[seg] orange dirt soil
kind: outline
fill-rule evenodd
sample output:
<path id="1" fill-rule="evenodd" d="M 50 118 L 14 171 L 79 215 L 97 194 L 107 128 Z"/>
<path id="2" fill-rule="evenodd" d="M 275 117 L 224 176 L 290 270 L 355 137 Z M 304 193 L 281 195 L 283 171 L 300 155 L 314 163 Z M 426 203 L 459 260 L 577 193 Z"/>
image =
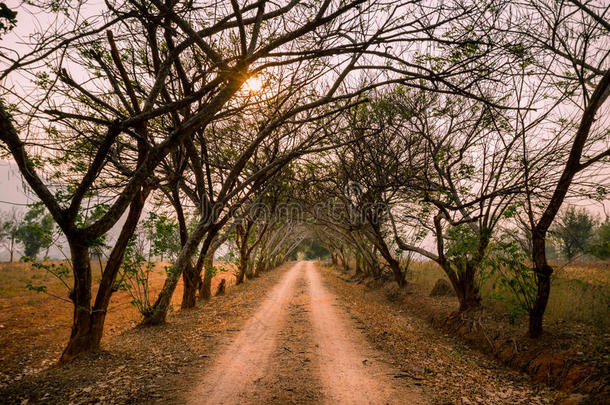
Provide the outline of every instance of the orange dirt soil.
<path id="1" fill-rule="evenodd" d="M 9 296 L 0 295 L 0 384 L 9 379 L 18 379 L 55 363 L 58 359 L 70 335 L 73 307 L 71 303 L 49 295 L 27 290 L 22 280 L 31 278 L 34 285 L 40 284 L 41 271 L 33 269 L 26 263 L 15 263 L 13 264 L 3 264 L 3 271 L 9 266 L 16 267 L 23 272 Z M 106 318 L 102 346 L 111 337 L 136 326 L 142 318 L 136 308 L 130 303 L 132 299 L 127 291 L 118 291 L 113 294 Z M 161 289 L 165 278 L 163 274 L 163 263 L 157 263 L 151 275 L 151 292 L 153 301 Z M 226 279 L 229 285 L 234 284 L 234 273 L 230 270 L 225 272 L 219 272 L 212 282 L 212 293 L 222 278 Z M 179 308 L 183 290 L 181 279 L 172 300 L 172 308 Z M 63 298 L 67 296 L 67 290 L 56 283 L 49 286 L 49 292 Z M 94 284 L 93 295 L 98 290 Z M 224 265 L 216 262 L 217 267 Z M 47 280 L 53 280 L 48 277 L 43 277 Z M 67 280 L 69 286 L 72 280 Z"/>

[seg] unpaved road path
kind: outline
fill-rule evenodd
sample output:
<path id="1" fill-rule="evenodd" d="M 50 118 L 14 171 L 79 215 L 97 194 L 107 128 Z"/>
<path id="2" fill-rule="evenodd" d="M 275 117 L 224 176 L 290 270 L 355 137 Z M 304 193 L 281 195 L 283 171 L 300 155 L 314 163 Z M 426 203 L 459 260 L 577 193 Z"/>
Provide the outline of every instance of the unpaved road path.
<path id="1" fill-rule="evenodd" d="M 394 377 L 401 374 L 391 366 L 384 354 L 370 347 L 356 325 L 344 309 L 336 303 L 336 298 L 323 284 L 317 269 L 312 262 L 299 262 L 287 271 L 235 337 L 223 345 L 215 362 L 204 374 L 199 385 L 189 397 L 190 404 L 248 404 L 287 403 L 306 404 L 317 403 L 340 404 L 424 404 L 429 402 L 417 387 L 409 386 L 404 379 Z"/>

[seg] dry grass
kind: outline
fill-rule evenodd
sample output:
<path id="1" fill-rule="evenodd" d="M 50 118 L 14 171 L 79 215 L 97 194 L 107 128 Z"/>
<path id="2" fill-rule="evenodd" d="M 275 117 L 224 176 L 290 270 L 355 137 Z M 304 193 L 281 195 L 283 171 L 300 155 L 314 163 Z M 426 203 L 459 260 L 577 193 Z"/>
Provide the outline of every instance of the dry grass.
<path id="1" fill-rule="evenodd" d="M 591 263 L 579 263 L 562 268 L 556 273 L 552 283 L 552 287 L 546 314 L 547 322 L 558 323 L 567 321 L 578 322 L 593 326 L 603 330 L 610 328 L 610 262 L 593 262 Z M 435 263 L 427 261 L 425 262 L 413 262 L 410 267 L 409 280 L 426 291 L 430 291 L 436 281 L 440 278 L 448 279 L 441 268 Z M 484 297 L 491 292 L 491 286 L 484 285 L 481 292 Z M 505 309 L 507 304 L 496 302 L 491 303 Z"/>
<path id="2" fill-rule="evenodd" d="M 29 282 L 36 286 L 47 285 L 48 292 L 62 298 L 67 298 L 68 291 L 62 282 L 44 270 L 35 268 L 29 263 L 0 263 L 0 383 L 3 379 L 2 373 L 12 374 L 19 371 L 25 374 L 54 362 L 58 357 L 69 337 L 72 319 L 73 304 L 46 294 L 28 290 L 25 286 Z M 119 291 L 113 294 L 106 318 L 103 342 L 120 333 L 137 325 L 141 319 L 141 315 L 131 303 L 131 296 L 125 291 Z M 168 263 L 156 263 L 151 275 L 150 289 L 154 298 L 161 289 L 165 278 L 164 266 Z M 228 270 L 218 273 L 212 284 L 213 292 L 221 279 L 226 279 L 228 285 L 234 284 L 233 265 L 215 264 Z M 182 295 L 182 282 L 180 282 L 172 299 L 172 308 L 179 308 Z M 99 263 L 93 262 L 94 295 L 97 283 L 100 279 Z M 65 280 L 68 286 L 74 284 L 71 276 Z"/>
<path id="3" fill-rule="evenodd" d="M 564 266 L 557 264 L 555 274 L 562 279 L 568 279 L 584 281 L 591 284 L 606 285 L 610 285 L 610 261 L 590 261 L 588 262 L 577 262 Z"/>

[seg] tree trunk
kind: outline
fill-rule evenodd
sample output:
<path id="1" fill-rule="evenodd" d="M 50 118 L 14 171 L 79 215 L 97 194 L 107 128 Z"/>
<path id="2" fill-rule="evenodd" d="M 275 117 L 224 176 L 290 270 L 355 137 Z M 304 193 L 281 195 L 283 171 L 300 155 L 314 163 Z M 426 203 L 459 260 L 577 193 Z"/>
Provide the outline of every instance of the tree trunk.
<path id="1" fill-rule="evenodd" d="M 253 264 L 251 264 L 250 267 L 250 272 L 251 278 L 255 278 L 259 277 L 259 274 L 255 265 Z"/>
<path id="2" fill-rule="evenodd" d="M 259 274 L 265 271 L 266 271 L 265 258 L 265 256 L 261 250 L 260 255 L 260 256 L 256 263 L 255 268 L 256 266 L 256 273 Z"/>
<path id="3" fill-rule="evenodd" d="M 454 270 L 448 262 L 441 261 L 440 264 L 450 281 L 458 299 L 459 303 L 459 312 L 464 312 L 479 307 L 481 300 L 479 292 L 475 282 L 475 268 L 470 263 L 465 270 L 459 274 Z"/>
<path id="4" fill-rule="evenodd" d="M 238 272 L 236 278 L 236 285 L 238 285 L 244 282 L 246 273 L 246 266 L 244 262 L 242 261 L 241 260 L 238 268 Z"/>
<path id="5" fill-rule="evenodd" d="M 552 269 L 548 266 L 550 268 L 545 271 L 540 271 L 536 269 L 538 273 L 537 282 L 537 295 L 533 307 L 530 311 L 529 316 L 528 335 L 532 338 L 537 338 L 543 333 L 543 319 L 550 293 Z"/>
<path id="6" fill-rule="evenodd" d="M 219 284 L 215 295 L 218 296 L 224 295 L 225 294 L 226 286 L 226 280 L 224 279 L 222 279 Z"/>
<path id="7" fill-rule="evenodd" d="M 534 262 L 534 270 L 536 274 L 537 286 L 537 292 L 533 307 L 530 309 L 529 316 L 528 335 L 532 338 L 537 338 L 543 333 L 543 318 L 547 306 L 550 293 L 551 283 L 551 276 L 553 272 L 553 268 L 547 263 L 546 256 L 546 252 L 545 233 L 537 230 L 532 234 L 532 251 Z"/>
<path id="8" fill-rule="evenodd" d="M 267 260 L 268 253 L 267 244 L 269 240 L 270 239 L 266 238 L 262 240 L 261 244 L 258 249 L 258 254 L 255 266 L 256 268 L 255 272 L 259 274 L 261 273 L 265 271 L 266 271 L 266 265 L 265 261 Z"/>
<path id="9" fill-rule="evenodd" d="M 406 280 L 400 268 L 399 262 L 395 259 L 391 253 L 380 232 L 376 228 L 377 246 L 382 256 L 388 263 L 393 273 L 394 279 L 398 286 L 402 288 L 406 285 Z"/>
<path id="10" fill-rule="evenodd" d="M 457 293 L 459 302 L 459 312 L 464 312 L 476 308 L 480 307 L 481 300 L 479 294 L 478 288 L 471 281 L 467 281 L 462 283 L 461 290 Z"/>
<path id="11" fill-rule="evenodd" d="M 391 260 L 388 260 L 390 267 L 393 273 L 394 279 L 400 288 L 402 288 L 406 286 L 406 279 L 400 268 L 400 264 L 399 263 L 396 259 L 392 258 L 389 259 Z"/>
<path id="12" fill-rule="evenodd" d="M 202 281 L 199 288 L 199 300 L 209 300 L 212 295 L 211 288 L 212 280 L 215 274 L 213 269 L 214 263 L 214 259 L 215 253 L 218 247 L 214 242 L 212 244 L 205 254 L 205 256 L 202 263 L 204 272 Z"/>
<path id="13" fill-rule="evenodd" d="M 543 319 L 550 293 L 550 278 L 554 269 L 548 264 L 546 256 L 546 234 L 552 224 L 566 197 L 575 175 L 586 167 L 587 163 L 581 163 L 581 158 L 593 123 L 599 109 L 607 98 L 610 87 L 610 70 L 607 70 L 596 87 L 583 113 L 579 127 L 573 141 L 567 161 L 549 203 L 538 221 L 532 229 L 532 259 L 537 278 L 537 295 L 533 306 L 530 310 L 530 314 L 528 332 L 530 337 L 537 338 L 543 333 Z"/>
<path id="14" fill-rule="evenodd" d="M 181 309 L 193 308 L 196 303 L 196 294 L 198 286 L 198 276 L 195 275 L 195 268 L 190 260 L 188 260 L 182 272 L 183 284 L 183 293 L 181 305 Z M 172 185 L 171 193 L 172 201 L 178 220 L 181 246 L 183 250 L 188 240 L 188 231 L 183 209 L 180 199 L 180 195 L 178 189 L 178 183 L 176 179 Z"/>
<path id="15" fill-rule="evenodd" d="M 198 289 L 200 282 L 200 274 L 196 270 L 196 269 L 189 260 L 183 272 L 183 293 L 181 305 L 181 309 L 185 309 L 194 308 L 196 304 L 196 297 Z"/>
<path id="16" fill-rule="evenodd" d="M 242 234 L 239 241 L 240 243 L 239 249 L 240 257 L 238 269 L 238 273 L 236 279 L 236 285 L 243 283 L 248 269 L 248 253 L 247 242 L 249 234 L 250 228 L 250 224 L 246 229 L 242 231 Z"/>
<path id="17" fill-rule="evenodd" d="M 249 264 L 250 272 L 252 278 L 254 278 L 259 277 L 258 266 L 257 267 L 258 262 L 259 261 L 255 259 L 258 257 L 260 248 L 260 244 L 256 244 L 254 251 L 252 251 L 250 256 L 252 259 Z"/>
<path id="18" fill-rule="evenodd" d="M 246 279 L 250 280 L 254 278 L 253 268 L 252 264 L 250 260 L 249 259 L 246 263 L 245 268 Z"/>
<path id="19" fill-rule="evenodd" d="M 61 356 L 60 363 L 64 363 L 69 361 L 81 354 L 99 348 L 99 340 L 93 335 L 92 328 L 91 305 L 91 283 L 92 283 L 90 262 L 88 248 L 85 244 L 74 242 L 69 240 L 72 262 L 74 277 L 74 287 L 70 293 L 70 297 L 74 305 L 73 322 L 71 334 L 68 343 Z"/>
<path id="20" fill-rule="evenodd" d="M 361 255 L 358 253 L 356 253 L 355 256 L 355 274 L 358 275 L 362 273 L 364 273 L 363 272 L 361 264 Z"/>
<path id="21" fill-rule="evenodd" d="M 474 276 L 475 272 L 473 267 L 469 266 L 459 275 L 451 268 L 449 264 L 445 264 L 443 267 L 453 287 L 459 302 L 459 312 L 464 312 L 479 307 L 481 301 L 478 289 L 476 285 Z"/>
<path id="22" fill-rule="evenodd" d="M 171 300 L 179 279 L 183 271 L 190 262 L 192 256 L 199 243 L 205 234 L 209 229 L 209 222 L 202 220 L 191 234 L 181 251 L 171 272 L 166 279 L 163 287 L 155 303 L 151 309 L 150 313 L 146 315 L 142 321 L 142 325 L 156 325 L 164 323 L 170 306 Z"/>
<path id="23" fill-rule="evenodd" d="M 236 277 L 236 285 L 243 283 L 245 277 L 247 261 L 246 257 L 247 249 L 247 241 L 251 224 L 251 222 L 247 222 L 245 228 L 242 223 L 239 223 L 236 228 L 236 244 L 238 248 L 239 252 L 239 260 L 237 272 Z"/>
<path id="24" fill-rule="evenodd" d="M 60 359 L 60 363 L 65 363 L 85 352 L 98 349 L 100 345 L 107 311 L 113 289 L 128 243 L 136 228 L 148 194 L 149 190 L 138 192 L 131 204 L 128 215 L 117 240 L 111 252 L 103 272 L 93 308 L 90 312 L 89 310 L 91 299 L 91 268 L 88 248 L 76 244 L 73 248 L 71 243 L 71 252 L 75 277 L 75 285 L 71 296 L 75 305 L 74 323 L 70 340 Z M 86 308 L 86 311 L 77 311 L 77 308 Z M 78 294 L 76 290 L 86 290 Z M 84 277 L 76 276 L 83 273 Z M 83 305 L 86 301 L 87 305 Z"/>
<path id="25" fill-rule="evenodd" d="M 211 297 L 211 288 L 213 276 L 213 270 L 206 265 L 204 268 L 204 275 L 199 291 L 199 296 L 200 300 L 208 301 Z"/>
<path id="26" fill-rule="evenodd" d="M 349 271 L 349 255 L 346 253 L 345 253 L 342 258 L 342 262 L 345 273 Z"/>

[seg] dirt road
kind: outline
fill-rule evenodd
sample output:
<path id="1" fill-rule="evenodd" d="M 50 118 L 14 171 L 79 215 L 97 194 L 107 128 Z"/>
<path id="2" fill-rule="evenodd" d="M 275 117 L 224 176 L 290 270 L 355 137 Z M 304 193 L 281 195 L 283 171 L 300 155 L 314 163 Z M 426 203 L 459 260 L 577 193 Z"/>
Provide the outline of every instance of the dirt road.
<path id="1" fill-rule="evenodd" d="M 322 283 L 317 269 L 312 262 L 298 262 L 286 273 L 235 337 L 224 343 L 214 364 L 202 377 L 201 383 L 188 399 L 191 404 L 329 403 L 354 404 L 423 404 L 428 402 L 417 387 L 409 385 L 404 379 L 393 378 L 401 372 L 392 368 L 384 354 L 371 348 L 345 310 L 336 303 L 336 298 Z"/>

